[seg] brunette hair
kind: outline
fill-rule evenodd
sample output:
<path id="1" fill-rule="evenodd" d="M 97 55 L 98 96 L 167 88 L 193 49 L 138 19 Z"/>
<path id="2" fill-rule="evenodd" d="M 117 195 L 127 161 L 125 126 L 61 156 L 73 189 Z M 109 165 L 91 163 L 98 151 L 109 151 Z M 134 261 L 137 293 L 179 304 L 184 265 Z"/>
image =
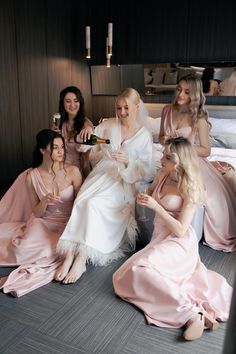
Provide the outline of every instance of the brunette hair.
<path id="1" fill-rule="evenodd" d="M 40 150 L 41 149 L 46 149 L 49 144 L 50 144 L 51 156 L 52 154 L 54 141 L 56 138 L 60 138 L 63 142 L 64 145 L 64 138 L 58 133 L 50 129 L 44 129 L 40 131 L 39 131 L 36 136 L 36 144 L 35 148 L 33 152 L 33 158 L 31 166 L 34 168 L 39 166 L 41 165 L 43 160 L 43 156 Z M 64 155 L 64 162 L 65 160 L 65 153 Z"/>
<path id="2" fill-rule="evenodd" d="M 60 127 L 59 126 L 60 130 L 62 128 L 62 124 L 69 119 L 68 114 L 65 109 L 64 106 L 64 99 L 67 93 L 74 93 L 76 97 L 80 103 L 80 107 L 77 114 L 74 118 L 74 126 L 73 128 L 74 132 L 80 132 L 84 125 L 85 121 L 85 105 L 83 96 L 80 90 L 80 89 L 75 86 L 69 86 L 65 88 L 60 92 L 59 107 L 59 112 L 61 116 Z"/>

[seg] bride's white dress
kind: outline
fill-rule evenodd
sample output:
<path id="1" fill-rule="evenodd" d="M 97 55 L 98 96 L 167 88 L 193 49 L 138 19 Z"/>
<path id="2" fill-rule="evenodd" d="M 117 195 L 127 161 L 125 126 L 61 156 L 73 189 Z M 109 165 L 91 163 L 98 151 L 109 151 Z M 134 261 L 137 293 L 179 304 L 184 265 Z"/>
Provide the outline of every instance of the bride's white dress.
<path id="1" fill-rule="evenodd" d="M 108 145 L 104 144 L 98 145 L 92 148 L 92 153 L 96 163 L 91 172 L 83 184 L 75 201 L 69 221 L 59 241 L 57 248 L 59 253 L 63 253 L 68 250 L 82 255 L 86 253 L 87 258 L 91 263 L 95 264 L 103 265 L 122 256 L 127 248 L 134 247 L 136 234 L 136 223 L 134 217 L 134 198 L 135 190 L 134 186 L 135 182 L 143 180 L 145 176 L 150 170 L 152 158 L 152 140 L 148 131 L 143 127 L 131 138 L 121 142 L 121 137 L 120 122 L 116 118 L 112 118 L 102 123 L 95 129 L 95 135 L 109 139 L 112 143 Z M 112 158 L 111 151 L 119 148 L 122 149 L 128 157 L 129 162 L 127 168 L 123 163 L 119 163 Z"/>

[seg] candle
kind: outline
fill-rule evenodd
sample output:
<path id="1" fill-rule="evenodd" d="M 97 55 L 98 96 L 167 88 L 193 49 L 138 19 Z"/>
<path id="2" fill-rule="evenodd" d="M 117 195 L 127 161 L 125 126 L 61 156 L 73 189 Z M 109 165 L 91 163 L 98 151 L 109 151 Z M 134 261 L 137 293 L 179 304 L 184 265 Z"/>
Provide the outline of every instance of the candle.
<path id="1" fill-rule="evenodd" d="M 108 23 L 108 46 L 112 47 L 113 35 L 113 25 L 112 23 Z"/>
<path id="2" fill-rule="evenodd" d="M 90 49 L 91 48 L 90 44 L 91 46 L 90 39 L 90 26 L 86 26 L 86 49 Z"/>
<path id="3" fill-rule="evenodd" d="M 85 28 L 85 32 L 86 46 L 86 58 L 91 58 L 90 50 L 91 46 L 90 30 L 90 26 L 86 26 Z"/>

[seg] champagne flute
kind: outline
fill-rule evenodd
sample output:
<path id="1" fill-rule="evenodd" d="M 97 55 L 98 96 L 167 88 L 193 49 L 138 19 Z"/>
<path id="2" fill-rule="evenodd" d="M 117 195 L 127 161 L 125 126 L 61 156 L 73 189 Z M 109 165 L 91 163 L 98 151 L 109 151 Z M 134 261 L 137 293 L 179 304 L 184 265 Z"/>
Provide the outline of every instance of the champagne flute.
<path id="1" fill-rule="evenodd" d="M 58 182 L 53 181 L 52 184 L 52 192 L 53 196 L 58 197 L 59 197 L 60 191 L 59 192 L 59 187 L 57 183 Z M 56 205 L 55 213 L 60 213 L 60 211 Z"/>
<path id="2" fill-rule="evenodd" d="M 139 205 L 140 214 L 138 218 L 141 221 L 145 222 L 149 220 L 149 219 L 146 214 L 146 208 L 145 206 Z M 148 190 L 148 186 L 146 184 L 140 183 L 139 188 L 138 186 L 139 193 L 147 194 Z"/>
<path id="3" fill-rule="evenodd" d="M 56 113 L 54 114 L 52 120 L 53 118 L 53 128 L 56 130 L 54 131 L 60 132 L 60 125 L 61 117 L 60 113 Z"/>

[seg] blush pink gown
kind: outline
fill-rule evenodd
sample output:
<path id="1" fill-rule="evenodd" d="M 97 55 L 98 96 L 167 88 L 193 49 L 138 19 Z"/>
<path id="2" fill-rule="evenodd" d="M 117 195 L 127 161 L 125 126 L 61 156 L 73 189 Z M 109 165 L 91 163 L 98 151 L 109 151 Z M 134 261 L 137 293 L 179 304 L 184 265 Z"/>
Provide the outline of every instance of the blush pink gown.
<path id="1" fill-rule="evenodd" d="M 205 158 L 200 157 L 199 160 L 206 192 L 205 212 L 204 219 L 204 235 L 205 243 L 214 249 L 229 252 L 236 250 L 236 191 L 233 185 L 230 184 L 229 180 L 213 167 L 211 163 Z M 181 128 L 176 130 L 174 126 L 172 115 L 172 106 L 170 105 L 165 108 L 164 127 L 165 135 L 173 137 L 182 136 L 189 139 L 193 143 L 197 143 L 197 132 L 190 127 Z"/>
<path id="2" fill-rule="evenodd" d="M 210 319 L 216 319 L 220 321 L 228 320 L 232 291 L 231 287 L 222 276 L 213 271 L 206 269 L 200 259 L 198 251 L 198 241 L 191 224 L 184 237 L 178 237 L 169 231 L 160 217 L 156 214 L 154 221 L 154 231 L 150 243 L 143 249 L 135 254 L 124 263 L 113 275 L 113 282 L 115 293 L 124 300 L 135 305 L 143 311 L 148 323 L 163 327 L 168 327 L 177 328 L 181 327 L 195 314 L 202 311 L 206 317 Z M 177 217 L 182 207 L 182 198 L 179 196 L 170 195 L 160 198 L 159 192 L 166 177 L 165 175 L 154 190 L 153 196 L 173 217 Z"/>
<path id="3" fill-rule="evenodd" d="M 26 182 L 27 175 L 31 169 L 31 167 L 21 173 L 16 179 L 15 181 L 7 191 L 3 197 L 0 201 L 0 223 L 20 221 L 25 222 L 28 220 L 32 212 L 31 204 L 29 199 L 27 187 Z M 65 138 L 66 150 L 66 163 L 77 166 L 81 172 L 81 167 L 82 161 L 81 154 L 76 149 L 76 144 L 72 141 L 68 141 L 68 137 L 65 126 L 63 126 L 62 133 Z"/>
<path id="4" fill-rule="evenodd" d="M 12 272 L 6 277 L 0 279 L 0 286 L 6 294 L 9 292 L 18 297 L 43 285 L 53 280 L 54 274 L 60 262 L 56 257 L 56 245 L 60 236 L 62 233 L 69 218 L 72 208 L 74 197 L 74 190 L 72 184 L 60 192 L 60 201 L 56 203 L 49 205 L 41 218 L 37 218 L 32 214 L 27 222 L 18 221 L 12 222 L 5 222 L 0 224 L 0 239 L 1 243 L 0 256 L 0 266 L 20 266 Z M 49 193 L 44 184 L 37 168 L 30 171 L 32 181 L 37 194 L 40 200 Z"/>

